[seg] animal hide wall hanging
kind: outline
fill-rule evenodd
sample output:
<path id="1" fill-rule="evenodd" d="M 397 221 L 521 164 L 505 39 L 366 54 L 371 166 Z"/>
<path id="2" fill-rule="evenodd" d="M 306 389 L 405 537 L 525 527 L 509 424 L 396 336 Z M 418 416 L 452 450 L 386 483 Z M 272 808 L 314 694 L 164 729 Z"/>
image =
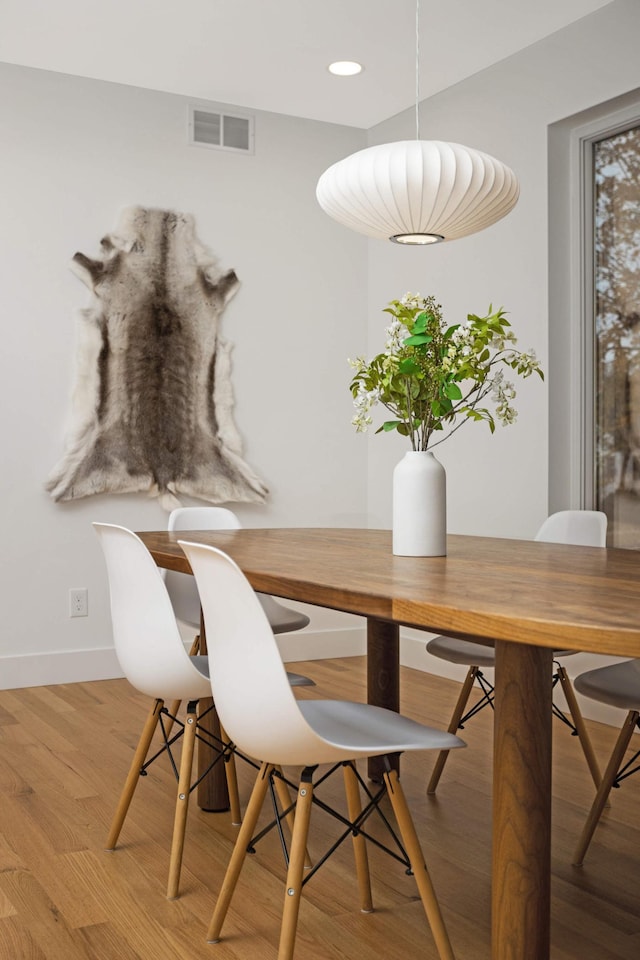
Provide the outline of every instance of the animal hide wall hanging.
<path id="1" fill-rule="evenodd" d="M 91 306 L 80 313 L 76 383 L 72 401 L 72 422 L 64 456 L 48 479 L 47 488 L 57 502 L 95 494 L 146 491 L 159 498 L 167 510 L 177 505 L 179 493 L 217 503 L 232 501 L 263 502 L 268 489 L 241 457 L 241 440 L 232 416 L 231 346 L 218 335 L 219 317 L 240 284 L 233 269 L 222 274 L 212 254 L 196 240 L 193 217 L 174 212 L 136 207 L 123 211 L 116 232 L 101 240 L 102 256 L 94 260 L 76 252 L 71 267 L 94 294 Z"/>

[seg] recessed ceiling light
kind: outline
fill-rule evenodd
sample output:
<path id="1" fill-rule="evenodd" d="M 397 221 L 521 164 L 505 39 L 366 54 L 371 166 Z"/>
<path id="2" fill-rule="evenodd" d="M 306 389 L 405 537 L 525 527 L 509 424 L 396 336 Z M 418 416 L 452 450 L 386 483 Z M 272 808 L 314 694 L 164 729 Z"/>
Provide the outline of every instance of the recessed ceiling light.
<path id="1" fill-rule="evenodd" d="M 353 61 L 336 61 L 328 66 L 329 73 L 339 76 L 353 76 L 358 74 L 364 69 L 360 63 Z"/>

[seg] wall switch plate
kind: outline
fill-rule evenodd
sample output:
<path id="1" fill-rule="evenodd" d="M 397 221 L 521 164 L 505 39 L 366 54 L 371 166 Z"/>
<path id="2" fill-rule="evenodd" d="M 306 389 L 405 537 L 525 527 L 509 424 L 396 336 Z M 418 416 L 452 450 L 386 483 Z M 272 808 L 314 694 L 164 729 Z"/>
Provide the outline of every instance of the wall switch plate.
<path id="1" fill-rule="evenodd" d="M 69 617 L 84 617 L 88 616 L 88 588 L 71 588 L 69 591 Z"/>

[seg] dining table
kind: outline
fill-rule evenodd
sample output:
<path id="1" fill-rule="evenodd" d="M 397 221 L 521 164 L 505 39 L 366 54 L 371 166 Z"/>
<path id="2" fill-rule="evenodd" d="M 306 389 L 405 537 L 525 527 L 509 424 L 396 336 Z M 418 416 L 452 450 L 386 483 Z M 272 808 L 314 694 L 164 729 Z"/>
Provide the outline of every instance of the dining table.
<path id="1" fill-rule="evenodd" d="M 287 599 L 344 611 L 367 618 L 367 702 L 398 711 L 400 707 L 399 629 L 404 626 L 465 639 L 481 644 L 495 643 L 495 695 L 492 858 L 492 960 L 550 960 L 551 821 L 551 740 L 553 651 L 561 649 L 640 658 L 640 551 L 459 535 L 448 535 L 445 557 L 394 556 L 390 531 L 359 528 L 245 528 L 231 531 L 143 532 L 139 535 L 160 567 L 191 573 L 179 540 L 210 544 L 231 555 L 256 590 Z M 376 780 L 381 771 L 376 760 L 370 762 L 369 775 Z"/>

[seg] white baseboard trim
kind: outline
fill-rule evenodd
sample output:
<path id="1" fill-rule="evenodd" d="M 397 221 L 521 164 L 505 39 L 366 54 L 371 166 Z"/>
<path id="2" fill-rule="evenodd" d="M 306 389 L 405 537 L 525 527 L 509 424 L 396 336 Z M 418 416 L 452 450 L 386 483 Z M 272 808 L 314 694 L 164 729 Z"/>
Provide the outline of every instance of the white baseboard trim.
<path id="1" fill-rule="evenodd" d="M 360 626 L 357 627 L 298 632 L 280 635 L 276 638 L 284 662 L 337 658 L 341 657 L 360 656 L 366 655 L 366 630 Z"/>
<path id="2" fill-rule="evenodd" d="M 0 658 L 0 689 L 13 689 L 27 687 L 119 678 L 123 676 L 113 648 L 104 648 L 89 650 L 63 651 Z"/>
<path id="3" fill-rule="evenodd" d="M 113 647 L 89 650 L 61 651 L 0 658 L 0 689 L 9 689 L 119 678 L 123 676 Z M 366 654 L 366 632 L 360 627 L 334 630 L 306 631 L 278 636 L 278 643 L 284 662 L 331 658 L 343 656 L 357 656 Z M 193 631 L 186 627 L 182 632 L 185 643 L 189 646 L 193 638 Z"/>

